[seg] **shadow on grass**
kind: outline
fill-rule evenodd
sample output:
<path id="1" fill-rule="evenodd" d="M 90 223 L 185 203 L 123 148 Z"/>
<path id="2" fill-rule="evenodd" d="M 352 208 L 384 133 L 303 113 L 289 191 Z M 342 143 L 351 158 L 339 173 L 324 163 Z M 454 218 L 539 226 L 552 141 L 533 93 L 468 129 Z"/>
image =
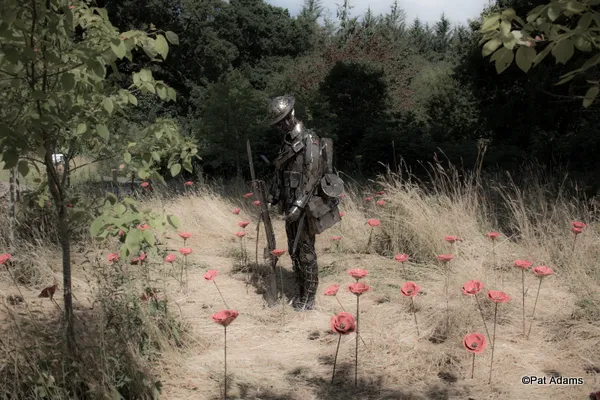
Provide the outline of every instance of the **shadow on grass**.
<path id="1" fill-rule="evenodd" d="M 283 291 L 283 301 L 287 303 L 293 298 L 295 287 L 294 272 L 277 265 L 274 272 L 269 265 L 259 263 L 258 265 L 254 262 L 245 266 L 239 263 L 234 266 L 231 273 L 238 273 L 246 275 L 249 278 L 245 278 L 248 284 L 254 287 L 255 293 L 261 295 L 267 303 L 271 302 L 273 306 L 281 304 L 279 300 Z M 275 279 L 274 290 L 271 289 L 271 278 Z"/>
<path id="2" fill-rule="evenodd" d="M 350 399 L 371 400 L 446 400 L 457 395 L 457 390 L 450 385 L 442 383 L 433 385 L 424 391 L 412 391 L 408 389 L 395 389 L 385 388 L 383 382 L 384 378 L 380 376 L 371 378 L 359 378 L 356 388 L 354 382 L 354 365 L 350 363 L 340 363 L 337 367 L 333 385 L 330 377 L 314 376 L 308 369 L 300 367 L 290 370 L 286 375 L 287 385 L 290 389 L 278 392 L 273 389 L 260 388 L 243 382 L 232 382 L 231 388 L 236 387 L 228 396 L 230 400 L 236 399 L 253 400 L 298 400 L 307 395 L 305 390 L 302 396 L 296 393 L 296 387 L 310 387 L 312 394 L 311 398 L 322 400 L 346 400 Z M 463 393 L 463 398 L 469 398 Z"/>

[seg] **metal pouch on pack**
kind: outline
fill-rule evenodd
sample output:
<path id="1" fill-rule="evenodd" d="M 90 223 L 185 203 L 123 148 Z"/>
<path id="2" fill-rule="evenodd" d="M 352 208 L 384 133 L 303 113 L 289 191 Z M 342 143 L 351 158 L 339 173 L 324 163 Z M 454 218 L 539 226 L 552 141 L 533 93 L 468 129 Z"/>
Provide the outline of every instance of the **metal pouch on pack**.
<path id="1" fill-rule="evenodd" d="M 310 216 L 309 221 L 311 231 L 315 234 L 319 234 L 331 227 L 341 220 L 338 206 L 340 201 L 339 195 L 343 193 L 344 188 L 342 180 L 336 174 L 327 174 L 321 179 L 319 187 L 318 196 L 314 196 L 308 204 L 308 212 Z"/>

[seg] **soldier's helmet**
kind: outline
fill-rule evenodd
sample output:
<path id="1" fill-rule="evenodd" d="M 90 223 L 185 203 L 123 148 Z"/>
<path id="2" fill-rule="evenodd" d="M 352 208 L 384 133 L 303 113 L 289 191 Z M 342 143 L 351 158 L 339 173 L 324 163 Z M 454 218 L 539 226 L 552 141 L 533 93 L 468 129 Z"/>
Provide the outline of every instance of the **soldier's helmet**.
<path id="1" fill-rule="evenodd" d="M 295 101 L 294 97 L 290 95 L 280 96 L 273 99 L 270 103 L 268 107 L 268 125 L 273 125 L 279 122 L 283 119 L 293 110 Z"/>

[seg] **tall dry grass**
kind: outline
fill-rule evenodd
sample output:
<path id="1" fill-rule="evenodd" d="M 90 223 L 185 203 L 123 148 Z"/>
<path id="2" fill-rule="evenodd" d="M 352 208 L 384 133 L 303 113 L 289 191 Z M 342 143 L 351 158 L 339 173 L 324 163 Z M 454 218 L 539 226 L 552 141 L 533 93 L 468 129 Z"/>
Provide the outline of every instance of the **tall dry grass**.
<path id="1" fill-rule="evenodd" d="M 558 398 L 580 398 L 587 388 L 559 388 L 534 392 L 517 382 L 522 374 L 544 374 L 553 369 L 572 376 L 600 367 L 600 328 L 597 321 L 600 314 L 598 226 L 596 210 L 578 198 L 576 188 L 566 180 L 533 167 L 526 168 L 516 179 L 506 175 L 486 176 L 479 170 L 468 172 L 436 163 L 429 166 L 430 177 L 426 183 L 405 172 L 401 175 L 388 174 L 366 186 L 350 181 L 340 208 L 345 214 L 340 224 L 317 237 L 321 289 L 332 283 L 351 283 L 345 271 L 358 266 L 369 270 L 368 282 L 373 288 L 361 300 L 361 334 L 368 346 L 361 349 L 361 399 L 402 398 L 541 398 L 551 393 Z M 319 295 L 317 312 L 306 315 L 289 313 L 282 327 L 280 308 L 266 309 L 260 296 L 244 291 L 244 278 L 230 257 L 239 244 L 235 234 L 238 220 L 251 220 L 248 232 L 250 260 L 254 260 L 257 208 L 241 195 L 251 190 L 243 182 L 236 186 L 199 187 L 180 197 L 157 190 L 144 204 L 152 210 L 177 214 L 183 222 L 181 229 L 192 233 L 192 262 L 190 294 L 185 296 L 163 286 L 168 304 L 182 303 L 180 312 L 156 313 L 139 305 L 140 284 L 123 285 L 119 273 L 91 273 L 89 265 L 79 259 L 75 295 L 85 294 L 89 303 L 104 301 L 103 311 L 88 311 L 90 326 L 107 324 L 109 319 L 127 327 L 124 335 L 112 330 L 109 337 L 97 326 L 81 334 L 90 336 L 90 356 L 80 368 L 89 372 L 76 382 L 90 380 L 100 393 L 128 393 L 138 399 L 148 395 L 153 379 L 171 383 L 163 395 L 175 399 L 217 398 L 219 393 L 220 360 L 219 327 L 210 322 L 210 313 L 223 307 L 217 292 L 207 289 L 200 275 L 208 268 L 219 269 L 219 286 L 230 305 L 241 313 L 231 328 L 231 395 L 247 399 L 272 398 L 342 399 L 355 394 L 343 384 L 353 378 L 348 342 L 340 349 L 339 386 L 328 385 L 336 336 L 328 332 L 329 315 L 340 310 L 332 299 Z M 19 355 L 19 374 L 4 371 L 2 390 L 27 387 L 27 375 L 38 379 L 51 371 L 56 381 L 66 377 L 55 372 L 62 359 L 58 316 L 42 319 L 5 300 L 6 336 L 13 338 L 3 344 L 5 362 L 12 364 L 10 356 Z M 487 289 L 503 289 L 512 299 L 501 307 L 493 386 L 470 380 L 470 358 L 460 344 L 463 335 L 471 331 L 484 332 L 474 304 L 459 291 L 463 284 L 470 279 L 482 279 Z M 544 282 L 530 341 L 521 338 L 520 273 L 511 265 L 516 258 L 551 266 L 557 274 Z M 20 253 L 32 253 L 29 263 L 39 278 L 31 281 L 32 291 L 23 290 L 29 302 L 51 277 L 60 275 L 55 251 L 40 239 L 36 244 L 22 245 Z M 401 283 L 415 280 L 424 293 L 415 299 L 421 337 L 418 341 L 408 303 L 398 294 Z M 450 264 L 450 326 L 444 326 L 444 271 L 434 256 L 454 251 L 455 257 Z M 571 255 L 572 237 L 569 222 L 579 219 L 588 224 Z M 159 257 L 178 248 L 181 240 L 174 234 L 161 238 Z M 527 314 L 529 318 L 538 282 L 531 274 L 527 276 Z M 172 328 L 185 319 L 191 326 L 184 343 L 173 339 Z M 278 247 L 287 248 L 282 218 L 274 216 Z M 373 247 L 366 249 L 369 236 L 368 218 L 380 218 L 382 225 L 374 229 Z M 492 244 L 484 234 L 493 230 L 503 233 L 496 245 L 496 266 L 492 257 Z M 487 376 L 489 352 L 478 357 L 476 375 Z M 105 255 L 110 248 L 83 241 L 81 248 Z M 411 255 L 405 271 L 392 259 L 397 252 Z M 338 298 L 351 311 L 354 296 L 341 289 Z M 443 236 L 456 235 L 463 239 L 453 251 Z M 169 280 L 169 271 L 155 265 L 156 280 Z M 7 293 L 15 290 L 11 278 L 4 273 L 1 282 Z M 491 328 L 492 303 L 483 298 L 484 312 Z M 104 343 L 118 343 L 119 367 L 111 365 L 116 350 Z M 336 251 L 329 237 L 341 235 L 340 251 Z M 386 193 L 367 203 L 363 199 L 380 189 Z M 109 299 L 116 289 L 128 302 Z M 283 270 L 291 271 L 289 260 L 281 258 Z M 259 252 L 266 241 L 261 227 Z M 97 262 L 95 269 L 105 271 L 105 263 Z M 68 391 L 59 392 L 55 398 L 67 398 Z M 239 216 L 231 213 L 235 207 L 243 208 Z M 381 207 L 374 202 L 381 197 L 386 203 Z M 71 381 L 56 386 L 73 388 Z M 126 380 L 128 392 L 118 388 Z M 153 343 L 153 347 L 140 347 L 140 343 Z M 49 315 L 52 304 L 42 310 Z M 42 356 L 51 347 L 50 358 Z"/>

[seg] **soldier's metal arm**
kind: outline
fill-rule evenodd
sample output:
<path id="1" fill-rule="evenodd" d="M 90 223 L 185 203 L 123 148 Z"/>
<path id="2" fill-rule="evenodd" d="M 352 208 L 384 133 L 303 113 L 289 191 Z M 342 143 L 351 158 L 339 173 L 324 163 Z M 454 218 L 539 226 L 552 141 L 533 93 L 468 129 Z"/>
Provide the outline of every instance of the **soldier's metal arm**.
<path id="1" fill-rule="evenodd" d="M 305 156 L 306 162 L 304 167 L 303 174 L 305 175 L 303 181 L 307 183 L 300 197 L 295 200 L 289 212 L 287 219 L 291 221 L 297 220 L 301 214 L 301 210 L 305 208 L 313 195 L 318 184 L 319 184 L 322 173 L 322 165 L 320 165 L 320 151 L 317 145 L 310 144 L 306 146 Z"/>
<path id="2" fill-rule="evenodd" d="M 273 176 L 273 178 L 267 199 L 267 203 L 270 205 L 275 205 L 279 203 L 281 191 L 282 173 L 280 170 L 276 170 Z"/>

